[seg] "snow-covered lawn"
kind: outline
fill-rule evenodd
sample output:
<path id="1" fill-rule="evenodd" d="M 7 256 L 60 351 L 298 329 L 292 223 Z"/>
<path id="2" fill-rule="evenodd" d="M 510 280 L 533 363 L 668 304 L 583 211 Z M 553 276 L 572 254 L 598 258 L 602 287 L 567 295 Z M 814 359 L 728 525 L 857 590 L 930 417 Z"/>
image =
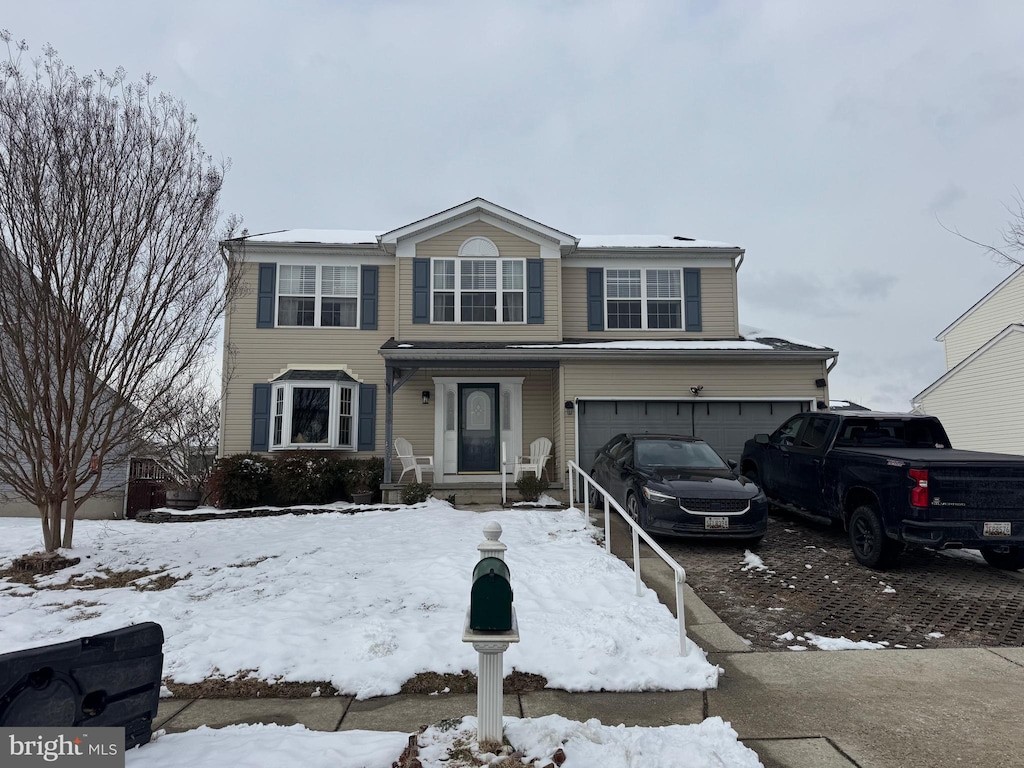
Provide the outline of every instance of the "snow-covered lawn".
<path id="1" fill-rule="evenodd" d="M 143 621 L 156 621 L 164 627 L 164 676 L 179 684 L 197 682 L 212 676 L 246 675 L 269 681 L 330 681 L 338 690 L 364 698 L 396 693 L 403 682 L 421 672 L 456 673 L 477 668 L 476 652 L 461 637 L 483 525 L 494 520 L 502 525 L 522 641 L 505 653 L 505 669 L 544 675 L 551 687 L 577 691 L 709 688 L 716 684 L 719 671 L 692 642 L 687 656 L 679 656 L 677 623 L 651 590 L 636 598 L 632 570 L 593 542 L 594 530 L 577 510 L 518 510 L 478 513 L 453 509 L 447 503 L 434 500 L 407 508 L 149 525 L 130 521 L 77 521 L 73 554 L 82 563 L 41 580 L 47 584 L 71 583 L 69 590 L 37 589 L 6 581 L 0 582 L 0 653 L 86 636 Z M 38 520 L 0 518 L 0 569 L 16 556 L 40 547 Z M 136 583 L 140 588 L 161 576 L 179 579 L 166 589 L 72 588 L 77 580 L 128 570 L 158 572 Z"/>
<path id="2" fill-rule="evenodd" d="M 735 731 L 716 716 L 695 725 L 677 725 L 652 728 L 601 725 L 600 721 L 574 722 L 557 715 L 528 719 L 504 718 L 505 738 L 523 754 L 516 764 L 535 766 L 552 765 L 551 757 L 560 749 L 564 754 L 563 768 L 759 768 L 761 764 L 756 754 L 738 741 Z M 205 727 L 182 734 L 161 735 L 153 742 L 126 754 L 128 768 L 200 768 L 227 765 L 255 768 L 359 766 L 363 768 L 390 768 L 407 743 L 406 733 L 357 731 L 326 733 L 309 731 L 300 726 L 231 726 L 216 731 Z M 423 768 L 462 768 L 490 763 L 496 756 L 487 752 L 481 755 L 475 743 L 476 717 L 465 717 L 460 723 L 431 727 L 418 737 L 419 757 Z"/>

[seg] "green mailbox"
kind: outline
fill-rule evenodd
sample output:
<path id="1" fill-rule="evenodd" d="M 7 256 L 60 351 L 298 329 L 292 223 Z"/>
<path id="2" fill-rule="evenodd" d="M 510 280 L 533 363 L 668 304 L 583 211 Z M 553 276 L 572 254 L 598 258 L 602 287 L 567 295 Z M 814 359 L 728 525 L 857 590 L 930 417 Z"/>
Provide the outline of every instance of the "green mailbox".
<path id="1" fill-rule="evenodd" d="M 474 568 L 471 595 L 469 626 L 471 630 L 482 631 L 508 632 L 512 630 L 512 607 L 513 595 L 509 575 L 509 569 L 504 561 L 495 557 L 487 557 L 480 560 Z"/>

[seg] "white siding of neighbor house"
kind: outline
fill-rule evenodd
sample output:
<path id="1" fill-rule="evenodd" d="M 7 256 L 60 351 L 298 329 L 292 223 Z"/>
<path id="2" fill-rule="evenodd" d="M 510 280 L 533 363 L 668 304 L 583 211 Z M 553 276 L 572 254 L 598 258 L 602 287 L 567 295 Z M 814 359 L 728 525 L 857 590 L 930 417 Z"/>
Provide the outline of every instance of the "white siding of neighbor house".
<path id="1" fill-rule="evenodd" d="M 654 330 L 616 330 L 588 331 L 586 268 L 564 261 L 561 269 L 562 281 L 562 303 L 561 308 L 565 338 L 574 339 L 578 338 L 611 339 L 619 338 L 640 339 L 675 338 L 710 339 L 735 338 L 739 336 L 737 304 L 736 270 L 726 267 L 701 268 L 701 302 L 702 330 L 698 332 L 688 332 L 678 329 Z M 622 262 L 608 259 L 607 268 L 622 267 Z M 686 264 L 677 262 L 671 264 L 666 262 L 665 267 L 685 269 Z"/>
<path id="2" fill-rule="evenodd" d="M 731 399 L 764 399 L 799 398 L 807 401 L 828 400 L 828 390 L 815 387 L 815 380 L 826 376 L 826 363 L 814 360 L 805 362 L 672 362 L 641 364 L 626 362 L 567 362 L 563 364 L 563 383 L 562 400 L 581 398 L 620 399 L 639 398 L 693 400 L 690 386 L 702 386 L 700 398 Z M 575 422 L 567 417 L 564 421 L 566 453 L 562 461 L 575 457 Z"/>
<path id="3" fill-rule="evenodd" d="M 544 324 L 461 323 L 412 324 L 412 258 L 398 258 L 399 275 L 397 289 L 397 330 L 396 337 L 397 341 L 418 340 L 482 341 L 512 340 L 519 341 L 551 341 L 561 339 L 559 307 L 560 285 L 559 259 L 544 259 Z M 417 258 L 458 258 L 459 247 L 470 237 L 486 237 L 494 242 L 501 258 L 540 259 L 540 247 L 535 243 L 487 223 L 477 221 L 415 244 Z"/>
<path id="4" fill-rule="evenodd" d="M 918 402 L 918 410 L 938 417 L 943 424 L 954 448 L 1024 455 L 1024 332 L 1013 332 L 1000 340 L 951 376 Z"/>
<path id="5" fill-rule="evenodd" d="M 945 353 L 947 371 L 953 368 L 1011 324 L 1024 322 L 1024 268 L 1022 268 L 994 294 L 977 307 L 954 328 L 947 333 L 943 341 Z"/>
<path id="6" fill-rule="evenodd" d="M 232 308 L 225 330 L 237 352 L 224 366 L 231 372 L 225 389 L 221 456 L 250 451 L 251 440 L 253 383 L 267 383 L 287 368 L 343 366 L 363 384 L 377 384 L 376 455 L 382 455 L 384 444 L 384 362 L 378 351 L 379 347 L 393 335 L 393 318 L 389 298 L 394 295 L 394 266 L 379 266 L 379 285 L 378 330 L 319 328 L 256 328 L 256 281 L 259 261 L 273 262 L 273 256 L 261 256 L 243 267 L 248 289 Z"/>

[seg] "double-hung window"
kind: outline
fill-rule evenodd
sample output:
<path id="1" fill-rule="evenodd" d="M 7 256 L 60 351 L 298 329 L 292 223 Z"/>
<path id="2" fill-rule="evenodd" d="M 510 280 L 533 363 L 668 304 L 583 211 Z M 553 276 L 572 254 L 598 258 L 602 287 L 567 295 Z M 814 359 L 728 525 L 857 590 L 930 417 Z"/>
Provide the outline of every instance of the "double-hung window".
<path id="1" fill-rule="evenodd" d="M 272 400 L 273 405 L 271 439 L 271 449 L 302 448 L 326 448 L 355 450 L 355 418 L 358 395 L 358 384 L 351 382 L 329 381 L 287 381 L 274 384 Z"/>
<path id="2" fill-rule="evenodd" d="M 610 269 L 606 270 L 607 329 L 681 329 L 683 325 L 681 273 L 680 269 Z"/>
<path id="3" fill-rule="evenodd" d="M 461 258 L 457 259 L 435 259 L 431 261 L 432 273 L 432 322 L 487 323 L 523 323 L 525 302 L 525 261 L 521 259 L 500 259 Z"/>
<path id="4" fill-rule="evenodd" d="M 338 327 L 354 328 L 358 326 L 359 282 L 359 267 L 330 265 L 279 265 L 277 326 Z"/>

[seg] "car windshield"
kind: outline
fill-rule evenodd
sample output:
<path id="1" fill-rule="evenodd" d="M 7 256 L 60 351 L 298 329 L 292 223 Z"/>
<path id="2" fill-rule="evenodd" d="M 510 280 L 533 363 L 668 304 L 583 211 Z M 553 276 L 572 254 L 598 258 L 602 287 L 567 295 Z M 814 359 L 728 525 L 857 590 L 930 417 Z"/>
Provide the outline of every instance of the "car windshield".
<path id="1" fill-rule="evenodd" d="M 636 465 L 642 467 L 707 468 L 723 468 L 727 466 L 723 460 L 707 443 L 696 441 L 644 439 L 636 441 L 635 458 Z"/>

